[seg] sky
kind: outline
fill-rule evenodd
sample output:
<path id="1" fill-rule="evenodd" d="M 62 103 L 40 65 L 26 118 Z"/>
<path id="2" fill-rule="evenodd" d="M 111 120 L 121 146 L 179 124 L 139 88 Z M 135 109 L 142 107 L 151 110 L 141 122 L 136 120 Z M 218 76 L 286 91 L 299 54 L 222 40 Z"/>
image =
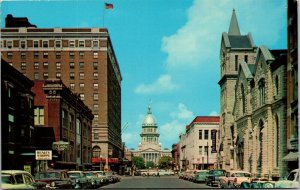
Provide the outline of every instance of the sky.
<path id="1" fill-rule="evenodd" d="M 121 111 L 122 123 L 122 140 L 128 148 L 136 148 L 141 140 L 142 124 L 149 105 L 157 123 L 162 147 L 171 149 L 172 144 L 179 143 L 179 134 L 185 132 L 185 127 L 197 116 L 215 116 L 220 114 L 220 89 L 218 83 L 220 79 L 220 48 L 222 32 L 228 32 L 232 12 L 234 8 L 242 35 L 252 34 L 254 42 L 258 47 L 264 45 L 271 49 L 287 49 L 287 5 L 286 0 L 105 0 L 11 0 L 1 1 L 1 28 L 5 25 L 4 21 L 7 14 L 11 14 L 15 17 L 28 17 L 31 24 L 36 24 L 39 28 L 98 27 L 104 27 L 108 29 L 122 76 L 121 91 L 122 97 Z M 104 10 L 104 3 L 111 3 L 115 7 L 111 10 Z"/>

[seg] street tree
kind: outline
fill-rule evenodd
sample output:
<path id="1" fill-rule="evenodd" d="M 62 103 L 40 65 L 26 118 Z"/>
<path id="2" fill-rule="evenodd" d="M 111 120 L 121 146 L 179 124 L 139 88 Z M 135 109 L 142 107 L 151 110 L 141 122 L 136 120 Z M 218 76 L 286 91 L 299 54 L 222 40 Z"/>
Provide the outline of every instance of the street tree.
<path id="1" fill-rule="evenodd" d="M 170 167 L 172 163 L 172 158 L 169 156 L 162 156 L 159 160 L 159 164 L 158 162 L 159 168 L 162 168 L 167 169 L 165 168 L 170 168 Z"/>
<path id="2" fill-rule="evenodd" d="M 133 157 L 132 160 L 133 165 L 137 166 L 136 167 L 136 168 L 141 169 L 145 168 L 145 162 L 143 158 L 141 157 Z"/>
<path id="3" fill-rule="evenodd" d="M 155 163 L 152 161 L 147 161 L 146 164 L 146 168 L 154 168 L 155 167 Z"/>

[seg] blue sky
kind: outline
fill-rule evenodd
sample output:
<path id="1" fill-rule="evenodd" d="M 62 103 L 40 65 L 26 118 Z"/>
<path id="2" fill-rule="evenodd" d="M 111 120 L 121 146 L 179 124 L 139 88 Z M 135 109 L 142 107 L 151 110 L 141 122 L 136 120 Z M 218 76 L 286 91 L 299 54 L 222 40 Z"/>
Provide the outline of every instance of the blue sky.
<path id="1" fill-rule="evenodd" d="M 5 16 L 11 14 L 16 17 L 28 17 L 30 22 L 40 28 L 67 27 L 104 27 L 108 28 L 123 78 L 122 85 L 122 127 L 128 122 L 128 127 L 122 131 L 122 139 L 128 148 L 136 148 L 140 141 L 141 125 L 150 102 L 154 116 L 158 124 L 158 129 L 163 148 L 171 148 L 171 145 L 179 141 L 179 133 L 184 132 L 185 127 L 197 116 L 218 115 L 220 107 L 219 98 L 219 85 L 217 84 L 220 79 L 219 58 L 221 34 L 228 31 L 232 10 L 235 9 L 242 36 L 251 33 L 256 46 L 265 45 L 271 49 L 287 49 L 287 6 L 285 0 L 141 0 L 56 0 L 24 1 L 16 0 L 1 2 L 1 27 L 3 27 Z M 111 3 L 115 6 L 113 10 L 103 10 L 104 2 Z"/>

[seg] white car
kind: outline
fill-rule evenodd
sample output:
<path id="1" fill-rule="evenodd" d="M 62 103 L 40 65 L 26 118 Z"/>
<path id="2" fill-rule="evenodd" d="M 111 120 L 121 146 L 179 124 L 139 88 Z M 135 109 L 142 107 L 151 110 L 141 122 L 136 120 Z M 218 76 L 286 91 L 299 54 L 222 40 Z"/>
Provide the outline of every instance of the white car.
<path id="1" fill-rule="evenodd" d="M 279 181 L 275 183 L 275 188 L 295 188 L 299 189 L 300 185 L 299 187 L 299 169 L 294 169 L 296 170 L 292 170 L 289 174 L 286 179 L 282 180 Z"/>

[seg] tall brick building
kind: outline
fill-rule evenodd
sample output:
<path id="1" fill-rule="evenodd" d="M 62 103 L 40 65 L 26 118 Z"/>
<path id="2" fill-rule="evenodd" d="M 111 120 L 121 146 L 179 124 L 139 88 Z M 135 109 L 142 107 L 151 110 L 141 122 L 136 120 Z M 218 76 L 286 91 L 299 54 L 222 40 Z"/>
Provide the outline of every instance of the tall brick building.
<path id="1" fill-rule="evenodd" d="M 30 79 L 33 80 L 44 80 L 52 78 L 61 79 L 66 86 L 70 88 L 73 92 L 78 93 L 81 99 L 93 112 L 94 117 L 92 131 L 93 150 L 97 150 L 97 154 L 92 154 L 105 158 L 105 169 L 117 167 L 118 161 L 122 156 L 121 125 L 121 81 L 122 79 L 119 66 L 115 55 L 110 37 L 107 29 L 103 28 L 46 28 L 24 27 L 11 27 L 1 29 L 1 46 L 2 58 Z M 111 164 L 108 160 L 114 160 Z M 94 163 L 98 166 L 100 163 Z"/>

